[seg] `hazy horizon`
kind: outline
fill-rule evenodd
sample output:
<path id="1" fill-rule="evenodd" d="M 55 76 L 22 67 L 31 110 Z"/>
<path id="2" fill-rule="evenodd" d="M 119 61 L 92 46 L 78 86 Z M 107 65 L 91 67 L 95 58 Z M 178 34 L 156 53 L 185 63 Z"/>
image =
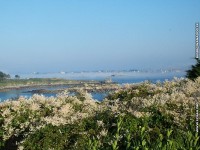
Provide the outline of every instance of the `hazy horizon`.
<path id="1" fill-rule="evenodd" d="M 195 53 L 195 22 L 200 22 L 200 0 L 195 0 L 191 1 L 185 0 L 175 0 L 162 1 L 158 0 L 150 1 L 143 1 L 129 0 L 125 1 L 119 0 L 102 1 L 82 0 L 69 1 L 61 0 L 57 1 L 49 0 L 31 0 L 27 1 L 23 0 L 18 1 L 10 0 L 8 1 L 0 1 L 0 53 L 0 70 L 11 73 L 26 72 L 48 72 L 71 71 L 116 70 L 141 69 L 181 68 L 186 68 L 195 62 L 193 58 Z"/>

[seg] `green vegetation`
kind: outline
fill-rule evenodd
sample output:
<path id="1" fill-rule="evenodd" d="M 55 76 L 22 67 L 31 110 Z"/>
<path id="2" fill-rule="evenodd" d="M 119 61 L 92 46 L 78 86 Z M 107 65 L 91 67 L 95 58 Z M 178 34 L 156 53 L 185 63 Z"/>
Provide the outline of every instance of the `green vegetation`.
<path id="1" fill-rule="evenodd" d="M 132 99 L 134 97 L 139 97 L 141 98 L 150 97 L 160 92 L 159 90 L 157 91 L 152 91 L 147 89 L 148 84 L 144 83 L 126 90 L 121 90 L 121 91 L 114 94 L 108 96 L 108 99 L 112 100 L 117 99 L 119 99 L 121 101 L 128 101 Z"/>
<path id="2" fill-rule="evenodd" d="M 3 81 L 10 78 L 10 75 L 8 74 L 6 74 L 0 71 L 0 81 Z"/>
<path id="3" fill-rule="evenodd" d="M 11 101 L 0 103 L 0 149 L 18 149 L 43 150 L 50 149 L 63 150 L 67 149 L 88 150 L 151 150 L 200 150 L 200 140 L 195 131 L 195 104 L 194 99 L 200 99 L 198 95 L 200 87 L 200 77 L 193 81 L 187 79 L 170 81 L 166 81 L 162 84 L 160 83 L 154 84 L 147 82 L 135 85 L 126 85 L 120 88 L 110 95 L 102 102 L 97 102 L 90 97 L 92 96 L 82 90 L 75 96 L 68 95 L 67 91 L 60 94 L 55 98 L 46 98 L 35 94 L 31 99 L 20 98 L 16 101 Z"/>
<path id="4" fill-rule="evenodd" d="M 193 64 L 190 70 L 187 70 L 187 74 L 186 77 L 192 80 L 193 80 L 200 76 L 200 60 L 197 60 L 197 62 L 194 66 Z"/>
<path id="5" fill-rule="evenodd" d="M 4 146 L 3 135 L 4 132 L 3 127 L 4 120 L 1 114 L 2 114 L 1 109 L 0 112 L 0 148 L 1 150 Z"/>
<path id="6" fill-rule="evenodd" d="M 15 79 L 20 79 L 20 76 L 19 75 L 15 75 Z"/>
<path id="7" fill-rule="evenodd" d="M 0 80 L 0 88 L 7 88 L 11 87 L 12 88 L 16 87 L 16 88 L 20 87 L 29 86 L 46 85 L 63 84 L 78 84 L 84 81 L 67 80 L 63 79 L 51 78 L 34 78 L 24 79 L 20 79 L 20 77 L 16 76 L 15 75 L 15 79 L 9 79 L 5 78 L 4 80 Z"/>

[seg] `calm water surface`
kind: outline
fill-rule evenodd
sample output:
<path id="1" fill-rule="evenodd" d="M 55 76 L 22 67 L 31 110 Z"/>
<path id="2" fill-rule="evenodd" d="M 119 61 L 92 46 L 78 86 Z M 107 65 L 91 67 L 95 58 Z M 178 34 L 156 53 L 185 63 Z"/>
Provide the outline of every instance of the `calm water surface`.
<path id="1" fill-rule="evenodd" d="M 92 80 L 103 81 L 110 78 L 113 79 L 111 80 L 120 84 L 131 83 L 136 83 L 148 80 L 152 82 L 161 81 L 161 82 L 167 79 L 167 80 L 171 80 L 175 77 L 184 77 L 186 73 L 180 72 L 158 73 L 142 73 L 122 72 L 113 73 L 107 72 L 109 73 L 104 73 L 98 72 L 100 73 L 78 73 L 58 74 L 29 74 L 21 75 L 22 78 L 54 78 L 62 78 L 66 79 L 83 80 Z M 47 87 L 31 88 L 27 88 L 12 90 L 7 91 L 3 92 L 0 92 L 0 102 L 4 101 L 8 99 L 15 99 L 21 96 L 27 97 L 27 98 L 32 96 L 34 94 L 33 93 L 28 91 L 43 89 L 53 90 L 60 89 L 65 89 L 69 87 L 67 86 L 53 86 L 51 87 Z M 96 99 L 100 101 L 104 99 L 107 95 L 109 93 L 91 93 L 94 99 Z M 56 94 L 54 93 L 45 93 L 44 96 L 48 97 L 52 96 L 56 96 Z"/>

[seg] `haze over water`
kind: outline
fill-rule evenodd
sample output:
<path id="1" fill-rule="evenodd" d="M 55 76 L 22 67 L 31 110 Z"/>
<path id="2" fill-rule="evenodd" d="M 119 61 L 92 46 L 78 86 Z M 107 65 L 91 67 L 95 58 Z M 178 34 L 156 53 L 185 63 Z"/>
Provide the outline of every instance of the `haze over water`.
<path id="1" fill-rule="evenodd" d="M 75 0 L 71 1 L 61 0 L 57 1 L 53 0 L 21 0 L 19 1 L 13 0 L 7 1 L 0 1 L 0 49 L 1 53 L 0 58 L 0 70 L 9 73 L 18 74 L 28 72 L 58 72 L 63 70 L 68 71 L 75 71 L 112 70 L 126 70 L 134 68 L 141 69 L 185 68 L 194 63 L 194 29 L 195 22 L 200 20 L 200 0 L 171 0 L 163 1 L 157 0 L 149 1 L 125 0 L 127 1 L 117 0 L 103 0 L 99 1 L 89 0 Z"/>
<path id="2" fill-rule="evenodd" d="M 151 1 L 123 0 L 103 0 L 99 1 L 89 0 L 81 0 L 71 1 L 61 0 L 57 1 L 53 0 L 22 0 L 18 1 L 12 0 L 7 1 L 0 1 L 0 70 L 11 75 L 13 79 L 15 75 L 20 75 L 21 78 L 60 78 L 78 80 L 95 80 L 102 81 L 109 79 L 120 84 L 140 82 L 146 80 L 154 82 L 158 80 L 163 81 L 167 79 L 171 80 L 174 77 L 185 77 L 185 72 L 194 62 L 194 51 L 195 47 L 194 32 L 194 24 L 200 20 L 200 0 L 173 0 L 163 1 L 157 0 Z M 141 70 L 165 70 L 165 68 L 179 68 L 179 71 L 142 72 L 112 71 L 111 72 L 99 71 L 94 72 L 94 70 L 130 70 L 135 68 Z"/>

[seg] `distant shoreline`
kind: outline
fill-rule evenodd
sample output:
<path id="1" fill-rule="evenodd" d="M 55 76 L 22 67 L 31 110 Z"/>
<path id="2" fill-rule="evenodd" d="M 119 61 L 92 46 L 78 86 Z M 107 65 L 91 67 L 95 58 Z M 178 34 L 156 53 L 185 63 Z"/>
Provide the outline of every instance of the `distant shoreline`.
<path id="1" fill-rule="evenodd" d="M 18 90 L 26 88 L 42 88 L 47 87 L 62 86 L 66 86 L 71 84 L 42 84 L 40 85 L 24 85 L 16 86 L 6 87 L 2 87 L 0 88 L 0 92 L 2 92 L 12 90 Z M 72 84 L 70 85 L 74 85 L 76 84 Z M 76 85 L 78 85 L 77 83 Z"/>
<path id="2" fill-rule="evenodd" d="M 0 92 L 11 90 L 17 89 L 30 88 L 39 87 L 62 86 L 73 85 L 90 84 L 99 84 L 99 82 L 97 81 L 89 81 L 73 80 L 69 80 L 54 78 L 33 78 L 31 79 L 11 79 L 3 81 L 0 82 Z"/>
<path id="3" fill-rule="evenodd" d="M 2 83 L 1 81 L 0 83 L 0 92 L 5 92 L 11 90 L 16 90 L 32 88 L 44 88 L 60 86 L 69 86 L 69 89 L 74 90 L 72 89 L 83 88 L 88 89 L 89 86 L 89 90 L 92 90 L 92 87 L 96 87 L 100 86 L 100 90 L 102 87 L 102 86 L 107 89 L 111 88 L 111 89 L 115 88 L 113 89 L 117 88 L 117 86 L 116 84 L 111 82 L 109 83 L 99 81 L 95 81 L 75 80 L 70 80 L 50 78 L 36 78 L 38 79 L 32 78 L 34 79 L 17 79 L 19 80 L 14 79 L 10 79 L 3 82 L 4 86 L 1 85 Z M 115 85 L 114 87 L 112 86 Z"/>

